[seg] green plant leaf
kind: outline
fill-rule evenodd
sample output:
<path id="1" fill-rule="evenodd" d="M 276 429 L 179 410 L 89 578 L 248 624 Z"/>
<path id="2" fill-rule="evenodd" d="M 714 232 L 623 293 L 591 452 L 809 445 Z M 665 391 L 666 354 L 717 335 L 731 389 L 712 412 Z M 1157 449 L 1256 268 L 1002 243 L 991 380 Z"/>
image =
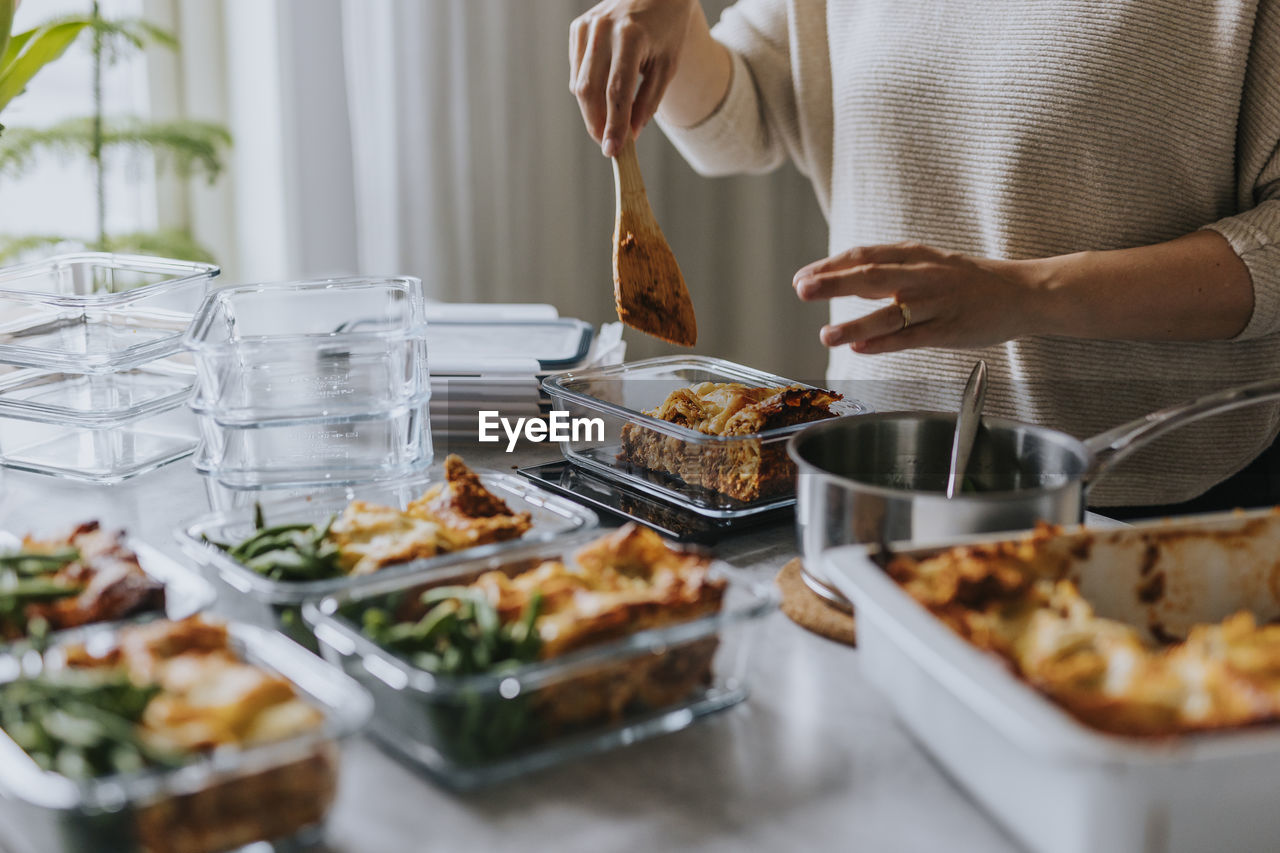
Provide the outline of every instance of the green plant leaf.
<path id="1" fill-rule="evenodd" d="M 17 236 L 0 235 L 0 264 L 7 264 L 22 261 L 26 255 L 56 248 L 60 250 L 64 248 L 68 251 L 83 250 L 85 245 L 83 240 L 66 235 L 46 234 Z"/>
<path id="2" fill-rule="evenodd" d="M 11 36 L 12 25 L 15 9 L 15 0 L 0 0 L 0 58 L 5 55 Z M 1 63 L 0 68 L 5 67 Z"/>
<path id="3" fill-rule="evenodd" d="M 192 120 L 179 120 L 168 122 L 145 122 L 128 117 L 106 119 L 102 132 L 103 149 L 133 149 L 153 152 L 158 160 L 168 160 L 180 175 L 203 174 L 212 182 L 224 168 L 224 155 L 231 142 L 230 134 L 220 125 Z M 16 175 L 27 169 L 41 150 L 69 157 L 92 151 L 94 141 L 93 121 L 89 118 L 75 118 L 44 128 L 10 127 L 0 139 L 0 175 Z"/>
<path id="4" fill-rule="evenodd" d="M 16 53 L 6 50 L 7 62 L 0 69 L 0 110 L 4 109 L 11 100 L 22 92 L 39 71 L 62 55 L 88 25 L 87 21 L 71 20 L 40 27 L 33 31 L 14 36 L 10 43 L 23 39 L 20 48 Z"/>

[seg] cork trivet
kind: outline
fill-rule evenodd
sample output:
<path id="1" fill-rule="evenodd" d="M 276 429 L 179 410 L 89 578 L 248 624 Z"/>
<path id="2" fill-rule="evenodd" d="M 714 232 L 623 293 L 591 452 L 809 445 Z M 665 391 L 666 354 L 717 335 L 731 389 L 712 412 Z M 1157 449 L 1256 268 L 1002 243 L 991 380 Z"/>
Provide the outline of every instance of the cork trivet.
<path id="1" fill-rule="evenodd" d="M 780 569 L 775 581 L 781 592 L 781 609 L 793 622 L 810 631 L 837 642 L 852 646 L 856 644 L 855 623 L 854 616 L 833 606 L 811 590 L 803 581 L 801 558 L 795 558 Z"/>

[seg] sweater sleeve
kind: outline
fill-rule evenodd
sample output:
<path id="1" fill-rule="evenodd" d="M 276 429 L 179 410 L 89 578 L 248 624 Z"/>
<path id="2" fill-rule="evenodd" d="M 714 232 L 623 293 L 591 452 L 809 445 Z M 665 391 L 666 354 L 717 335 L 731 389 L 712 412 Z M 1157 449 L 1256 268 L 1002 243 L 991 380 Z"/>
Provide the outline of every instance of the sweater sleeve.
<path id="1" fill-rule="evenodd" d="M 1259 4 L 1246 77 L 1239 124 L 1238 155 L 1238 213 L 1206 226 L 1224 236 L 1249 269 L 1254 289 L 1254 309 L 1248 324 L 1236 339 L 1246 340 L 1280 332 L 1280 86 L 1275 85 L 1280 76 L 1280 0 L 1264 0 Z"/>
<path id="2" fill-rule="evenodd" d="M 726 10 L 713 29 L 713 36 L 731 51 L 733 67 L 732 79 L 726 97 L 712 114 L 694 127 L 678 127 L 660 120 L 660 124 L 681 154 L 703 175 L 720 175 L 744 172 L 758 173 L 774 169 L 790 157 L 810 179 L 821 177 L 831 166 L 820 158 L 830 156 L 830 119 L 802 114 L 801 104 L 814 100 L 810 88 L 825 87 L 825 104 L 830 104 L 830 69 L 825 24 L 825 0 L 741 0 Z M 814 144 L 823 135 L 825 126 L 825 144 Z"/>

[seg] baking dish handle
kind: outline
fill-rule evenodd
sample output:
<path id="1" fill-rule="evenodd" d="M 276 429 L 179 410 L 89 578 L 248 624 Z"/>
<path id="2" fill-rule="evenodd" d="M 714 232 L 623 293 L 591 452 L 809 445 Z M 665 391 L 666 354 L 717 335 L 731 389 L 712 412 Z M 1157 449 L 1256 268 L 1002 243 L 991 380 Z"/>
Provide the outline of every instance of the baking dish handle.
<path id="1" fill-rule="evenodd" d="M 1184 425 L 1209 417 L 1238 409 L 1268 402 L 1280 401 L 1280 380 L 1266 380 L 1217 392 L 1154 412 L 1085 440 L 1085 445 L 1092 459 L 1083 478 L 1085 485 L 1091 484 L 1132 453 L 1154 440 Z"/>

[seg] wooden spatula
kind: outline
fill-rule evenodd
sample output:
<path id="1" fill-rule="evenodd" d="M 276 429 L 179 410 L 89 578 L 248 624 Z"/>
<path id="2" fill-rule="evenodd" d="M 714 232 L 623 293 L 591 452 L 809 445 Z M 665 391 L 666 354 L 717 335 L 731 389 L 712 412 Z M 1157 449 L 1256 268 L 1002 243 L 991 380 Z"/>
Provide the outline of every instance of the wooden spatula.
<path id="1" fill-rule="evenodd" d="M 616 194 L 616 212 L 613 242 L 613 270 L 616 306 L 619 319 L 628 326 L 674 344 L 693 347 L 697 339 L 696 319 L 690 296 L 673 253 L 666 241 L 649 205 L 636 155 L 634 140 L 628 140 L 613 162 Z"/>

